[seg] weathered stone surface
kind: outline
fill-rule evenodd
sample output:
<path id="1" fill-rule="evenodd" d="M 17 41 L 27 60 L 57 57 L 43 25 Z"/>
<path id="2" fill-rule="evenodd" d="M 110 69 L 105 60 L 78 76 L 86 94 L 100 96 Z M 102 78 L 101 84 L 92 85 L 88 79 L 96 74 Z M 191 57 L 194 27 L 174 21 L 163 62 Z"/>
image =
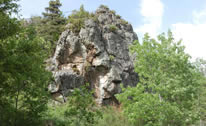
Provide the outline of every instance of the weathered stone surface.
<path id="1" fill-rule="evenodd" d="M 55 53 L 52 59 L 50 69 L 53 73 L 56 83 L 60 85 L 61 90 L 66 93 L 70 90 L 86 83 L 87 82 L 91 84 L 91 88 L 95 89 L 95 95 L 96 99 L 99 104 L 104 104 L 112 101 L 112 97 L 117 93 L 121 93 L 120 84 L 121 82 L 125 86 L 131 85 L 132 86 L 136 85 L 138 81 L 138 75 L 134 72 L 133 61 L 129 53 L 128 47 L 133 41 L 138 39 L 132 28 L 131 24 L 123 22 L 123 20 L 117 16 L 108 9 L 103 7 L 99 7 L 95 13 L 98 20 L 97 22 L 91 19 L 85 20 L 85 27 L 80 30 L 79 34 L 75 34 L 69 29 L 63 32 L 58 42 Z M 111 25 L 116 27 L 115 31 L 110 30 Z"/>

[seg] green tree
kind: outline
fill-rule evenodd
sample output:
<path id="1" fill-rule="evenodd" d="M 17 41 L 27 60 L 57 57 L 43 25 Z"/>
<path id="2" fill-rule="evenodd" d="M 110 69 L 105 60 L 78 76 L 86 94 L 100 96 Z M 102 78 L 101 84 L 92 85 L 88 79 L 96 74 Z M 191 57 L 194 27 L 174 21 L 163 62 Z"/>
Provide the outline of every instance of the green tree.
<path id="1" fill-rule="evenodd" d="M 50 117 L 46 120 L 52 120 L 53 123 L 58 126 L 96 126 L 97 124 L 98 119 L 101 118 L 101 114 L 102 115 L 95 103 L 92 95 L 93 93 L 87 88 L 87 84 L 86 86 L 82 86 L 81 88 L 76 88 L 68 97 L 66 104 L 58 106 L 52 107 L 50 105 L 50 108 L 48 112 L 48 117 Z"/>
<path id="2" fill-rule="evenodd" d="M 42 24 L 39 30 L 40 35 L 42 35 L 42 36 L 45 40 L 50 42 L 53 50 L 56 46 L 56 43 L 64 29 L 64 27 L 66 23 L 66 19 L 63 17 L 62 13 L 63 12 L 59 9 L 62 5 L 59 0 L 51 0 L 49 3 L 49 7 L 47 7 L 45 8 L 46 12 L 44 13 L 43 14 Z"/>
<path id="3" fill-rule="evenodd" d="M 9 126 L 30 125 L 36 125 L 42 116 L 43 112 L 47 109 L 48 94 L 45 90 L 47 87 L 51 76 L 50 72 L 46 71 L 44 62 L 47 57 L 47 53 L 43 50 L 44 44 L 44 40 L 36 36 L 35 31 L 31 28 L 26 28 L 14 36 L 6 37 L 8 38 L 0 41 L 0 101 L 0 120 L 1 126 L 6 126 L 11 125 Z"/>
<path id="4" fill-rule="evenodd" d="M 169 30 L 167 38 L 164 34 L 158 35 L 158 41 L 152 39 L 146 34 L 143 40 L 143 43 L 141 44 L 136 40 L 131 47 L 131 52 L 135 53 L 136 57 L 135 66 L 135 70 L 139 75 L 140 82 L 138 84 L 136 88 L 130 88 L 124 89 L 124 93 L 119 95 L 119 99 L 123 106 L 123 110 L 125 114 L 131 121 L 144 125 L 152 125 L 156 126 L 163 125 L 179 125 L 184 126 L 192 124 L 198 119 L 198 111 L 196 110 L 197 106 L 198 93 L 200 85 L 199 79 L 201 78 L 199 71 L 189 62 L 190 56 L 184 52 L 184 46 L 181 46 L 181 41 L 175 42 L 171 32 Z"/>
<path id="5" fill-rule="evenodd" d="M 68 22 L 70 23 L 69 28 L 71 30 L 75 33 L 79 33 L 82 27 L 83 28 L 84 26 L 84 22 L 85 20 L 90 18 L 91 16 L 89 12 L 85 10 L 83 5 L 82 4 L 79 10 L 73 10 L 72 14 L 68 17 Z"/>
<path id="6" fill-rule="evenodd" d="M 12 15 L 18 15 L 18 5 L 15 3 L 19 0 L 0 0 L 0 31 L 1 29 L 0 37 L 0 114 L 0 125 L 3 126 L 36 125 L 40 120 L 40 119 L 47 107 L 48 94 L 45 91 L 45 87 L 46 89 L 51 76 L 49 72 L 45 70 L 45 64 L 44 62 L 47 55 L 46 51 L 42 48 L 45 48 L 44 40 L 37 36 L 33 28 L 31 27 L 24 28 L 16 18 L 12 18 L 11 14 Z"/>
<path id="7" fill-rule="evenodd" d="M 68 99 L 68 105 L 67 103 L 68 108 L 65 112 L 65 116 L 72 122 L 72 125 L 77 126 L 91 126 L 95 125 L 98 118 L 102 116 L 101 115 L 100 111 L 97 110 L 97 108 L 95 108 L 95 104 L 94 99 L 92 95 L 92 92 L 88 90 L 87 84 L 86 86 L 82 86 L 80 89 L 76 88 L 72 94 Z"/>
<path id="8" fill-rule="evenodd" d="M 12 18 L 11 15 L 12 14 L 16 14 L 17 16 L 18 9 L 18 5 L 15 3 L 19 0 L 1 0 L 0 3 L 0 32 L 1 30 L 0 35 L 0 39 L 3 39 L 16 33 L 19 29 L 19 25 L 18 25 L 19 23 L 16 18 Z"/>
<path id="9" fill-rule="evenodd" d="M 198 59 L 200 58 L 196 59 L 197 60 L 193 63 L 195 67 L 199 70 L 202 76 L 201 80 L 200 78 L 199 81 L 201 83 L 201 87 L 199 92 L 197 93 L 199 93 L 198 102 L 198 109 L 200 112 L 200 121 L 196 124 L 200 123 L 198 124 L 201 126 L 206 124 L 206 108 L 205 110 L 206 106 L 206 91 L 205 93 L 206 87 L 206 61 L 203 59 Z"/>

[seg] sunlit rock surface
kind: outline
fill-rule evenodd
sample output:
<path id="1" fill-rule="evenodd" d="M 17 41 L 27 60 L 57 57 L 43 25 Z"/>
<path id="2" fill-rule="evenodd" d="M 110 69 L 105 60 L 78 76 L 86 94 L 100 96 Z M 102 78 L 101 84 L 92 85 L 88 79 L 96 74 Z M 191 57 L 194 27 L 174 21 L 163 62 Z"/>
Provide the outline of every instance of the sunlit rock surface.
<path id="1" fill-rule="evenodd" d="M 77 88 L 86 83 L 89 83 L 91 87 L 95 92 L 95 96 L 97 103 L 102 104 L 111 104 L 114 100 L 114 95 L 121 92 L 120 86 L 121 82 L 124 86 L 133 86 L 137 84 L 138 80 L 138 75 L 134 71 L 133 60 L 129 53 L 129 46 L 133 41 L 138 39 L 137 35 L 135 34 L 131 25 L 113 13 L 107 8 L 101 7 L 96 10 L 95 15 L 97 18 L 97 22 L 91 19 L 85 20 L 85 27 L 81 29 L 79 33 L 77 34 L 68 29 L 63 32 L 58 42 L 55 53 L 51 61 L 50 69 L 53 73 L 55 80 L 56 84 L 59 84 L 62 92 L 66 94 L 72 90 L 72 89 Z M 110 29 L 115 26 L 115 29 L 112 30 Z"/>

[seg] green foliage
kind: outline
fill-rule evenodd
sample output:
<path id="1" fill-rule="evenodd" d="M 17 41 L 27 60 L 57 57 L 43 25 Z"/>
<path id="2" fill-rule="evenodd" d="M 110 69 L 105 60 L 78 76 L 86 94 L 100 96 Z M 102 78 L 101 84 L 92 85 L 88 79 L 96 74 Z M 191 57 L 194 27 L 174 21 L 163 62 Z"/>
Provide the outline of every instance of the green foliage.
<path id="1" fill-rule="evenodd" d="M 5 113 L 0 115 L 0 121 L 2 126 L 12 125 L 37 125 L 41 118 L 43 113 L 47 107 L 48 94 L 45 92 L 45 88 L 47 88 L 51 74 L 45 70 L 44 62 L 46 57 L 47 57 L 46 53 L 43 49 L 44 45 L 44 41 L 40 38 L 36 36 L 34 30 L 30 28 L 28 28 L 21 31 L 20 33 L 3 40 L 0 40 L 0 100 L 0 113 Z"/>
<path id="2" fill-rule="evenodd" d="M 99 120 L 96 126 L 134 126 L 126 119 L 128 118 L 126 118 L 122 115 L 121 111 L 116 108 L 111 107 L 107 107 L 102 109 L 103 118 L 99 119 Z"/>
<path id="3" fill-rule="evenodd" d="M 110 12 L 115 15 L 116 13 L 116 11 L 115 10 L 111 10 Z"/>
<path id="4" fill-rule="evenodd" d="M 12 18 L 11 15 L 11 14 L 15 13 L 17 14 L 18 5 L 15 2 L 19 1 L 17 0 L 3 0 L 3 1 L 1 0 L 0 3 L 0 32 L 1 30 L 0 35 L 0 39 L 4 39 L 16 33 L 19 29 L 19 23 L 16 18 Z"/>
<path id="5" fill-rule="evenodd" d="M 49 117 L 51 118 L 48 120 L 53 120 L 55 126 L 96 126 L 97 122 L 97 120 L 101 117 L 101 113 L 98 109 L 98 108 L 95 104 L 92 94 L 92 92 L 87 89 L 87 87 L 88 85 L 84 86 L 80 87 L 82 88 L 74 89 L 74 90 L 70 96 L 68 96 L 68 100 L 66 104 L 64 105 L 58 106 L 54 108 L 49 110 L 48 118 Z"/>
<path id="6" fill-rule="evenodd" d="M 71 96 L 68 99 L 68 108 L 65 113 L 65 116 L 72 121 L 72 124 L 76 126 L 82 125 L 85 126 L 91 126 L 96 124 L 96 118 L 98 118 L 102 115 L 101 114 L 98 110 L 95 109 L 95 103 L 92 94 L 87 88 L 87 87 L 84 87 L 84 86 L 79 89 L 75 89 Z"/>
<path id="7" fill-rule="evenodd" d="M 44 38 L 46 41 L 50 42 L 52 47 L 51 47 L 53 52 L 54 51 L 56 46 L 57 40 L 58 42 L 59 37 L 63 31 L 66 23 L 66 19 L 63 17 L 62 13 L 63 12 L 59 9 L 62 5 L 59 0 L 51 0 L 49 3 L 49 7 L 47 7 L 45 8 L 46 12 L 44 13 L 43 14 L 44 17 L 41 22 L 40 26 L 37 30 L 40 36 Z"/>
<path id="8" fill-rule="evenodd" d="M 198 125 L 206 125 L 206 109 L 205 111 L 206 103 L 206 91 L 205 93 L 206 87 L 206 61 L 203 59 L 195 59 L 197 60 L 193 63 L 194 65 L 201 74 L 202 76 L 199 80 L 200 84 L 201 82 L 201 87 L 198 93 L 199 93 L 198 102 L 198 109 L 200 112 L 200 121 L 197 121 L 201 124 L 195 124 Z"/>
<path id="9" fill-rule="evenodd" d="M 100 8 L 104 8 L 108 10 L 109 9 L 108 6 L 104 5 L 100 5 Z"/>
<path id="10" fill-rule="evenodd" d="M 194 124 L 198 117 L 197 105 L 198 93 L 200 85 L 199 79 L 201 78 L 199 73 L 195 67 L 190 63 L 189 59 L 190 57 L 184 52 L 184 48 L 181 44 L 181 41 L 175 43 L 171 33 L 169 30 L 167 38 L 164 34 L 158 35 L 158 41 L 152 39 L 146 34 L 143 40 L 143 43 L 141 44 L 136 40 L 131 47 L 131 52 L 135 53 L 136 57 L 135 66 L 135 70 L 139 75 L 140 82 L 138 84 L 136 88 L 129 88 L 124 91 L 125 92 L 118 97 L 122 104 L 124 113 L 132 122 L 137 122 L 143 125 L 152 125 L 156 126 L 163 125 L 181 125 L 181 126 Z"/>
<path id="11" fill-rule="evenodd" d="M 110 61 L 113 61 L 115 57 L 113 55 L 109 55 Z"/>
<path id="12" fill-rule="evenodd" d="M 84 26 L 84 21 L 87 19 L 91 18 L 93 16 L 94 18 L 94 15 L 89 13 L 88 11 L 85 11 L 84 7 L 82 4 L 79 10 L 80 11 L 74 10 L 70 16 L 69 15 L 68 21 L 71 25 L 70 24 L 69 29 L 75 33 L 79 33 L 82 27 L 83 28 Z"/>
<path id="13" fill-rule="evenodd" d="M 117 14 L 116 16 L 119 20 L 121 17 L 121 16 Z"/>
<path id="14" fill-rule="evenodd" d="M 123 19 L 121 19 L 120 22 L 121 24 L 126 25 L 129 23 Z"/>
<path id="15" fill-rule="evenodd" d="M 97 15 L 96 17 L 94 13 L 90 13 L 90 20 L 91 18 L 94 22 L 98 23 L 98 19 Z"/>
<path id="16" fill-rule="evenodd" d="M 110 25 L 109 28 L 110 33 L 111 32 L 115 32 L 118 28 L 114 25 Z"/>
<path id="17" fill-rule="evenodd" d="M 181 120 L 181 116 L 178 114 L 181 114 L 176 106 L 173 106 L 171 105 L 167 102 L 166 101 L 162 102 L 160 99 L 159 95 L 157 94 L 144 93 L 145 91 L 145 87 L 140 84 L 139 84 L 135 87 L 129 87 L 126 89 L 123 88 L 124 93 L 118 96 L 118 98 L 123 104 L 123 109 L 124 115 L 129 118 L 129 121 L 139 126 L 162 126 L 166 125 L 174 120 L 178 119 Z M 175 125 L 175 123 L 172 124 Z"/>
<path id="18" fill-rule="evenodd" d="M 20 1 L 18 0 L 1 0 L 0 3 L 0 12 L 5 13 L 9 15 L 11 15 L 13 13 L 17 13 L 18 11 L 18 4 L 16 2 Z"/>
<path id="19" fill-rule="evenodd" d="M 89 63 L 88 60 L 85 64 L 85 70 L 86 72 L 90 71 L 91 66 L 92 67 L 91 63 Z"/>

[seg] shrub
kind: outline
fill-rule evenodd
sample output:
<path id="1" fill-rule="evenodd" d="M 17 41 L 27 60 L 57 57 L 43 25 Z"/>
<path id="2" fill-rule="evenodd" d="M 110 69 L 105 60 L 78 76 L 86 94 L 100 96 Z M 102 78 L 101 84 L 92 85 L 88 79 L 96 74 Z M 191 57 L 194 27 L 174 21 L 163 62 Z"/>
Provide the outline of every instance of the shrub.
<path id="1" fill-rule="evenodd" d="M 110 33 L 111 32 L 115 32 L 117 29 L 118 28 L 114 25 L 110 25 L 109 28 Z"/>
<path id="2" fill-rule="evenodd" d="M 98 122 L 96 126 L 134 126 L 130 123 L 129 123 L 128 119 L 122 115 L 121 111 L 114 107 L 104 107 L 102 110 L 102 114 L 103 114 L 102 118 L 98 120 Z"/>
<path id="3" fill-rule="evenodd" d="M 92 97 L 93 92 L 89 91 L 90 90 L 86 87 L 90 86 L 87 83 L 86 85 L 79 88 L 74 89 L 74 90 L 70 96 L 68 96 L 68 100 L 66 104 L 61 105 L 53 107 L 50 106 L 48 113 L 47 112 L 49 118 L 45 119 L 47 120 L 51 120 L 55 125 L 56 126 L 96 126 L 97 120 L 102 117 L 100 116 L 102 115 L 98 108 L 95 104 L 93 96 Z"/>
<path id="4" fill-rule="evenodd" d="M 108 10 L 109 9 L 108 6 L 104 5 L 100 5 L 100 8 L 104 8 Z"/>
<path id="5" fill-rule="evenodd" d="M 122 19 L 120 19 L 120 23 L 124 25 L 128 24 L 128 22 Z"/>
<path id="6" fill-rule="evenodd" d="M 117 14 L 116 16 L 119 20 L 121 17 L 121 16 Z"/>
<path id="7" fill-rule="evenodd" d="M 115 15 L 116 13 L 116 11 L 115 10 L 111 10 L 110 12 Z"/>
<path id="8" fill-rule="evenodd" d="M 98 17 L 94 15 L 96 14 L 92 13 L 91 12 L 90 17 L 93 21 L 97 23 L 98 21 Z"/>
<path id="9" fill-rule="evenodd" d="M 74 10 L 70 16 L 69 15 L 68 21 L 71 25 L 69 27 L 70 30 L 75 33 L 79 33 L 82 27 L 83 29 L 84 25 L 84 22 L 85 20 L 90 18 L 90 13 L 86 11 L 85 10 L 83 6 L 83 5 L 81 6 L 79 11 Z"/>
<path id="10" fill-rule="evenodd" d="M 113 55 L 109 55 L 110 61 L 113 61 L 115 57 Z"/>

